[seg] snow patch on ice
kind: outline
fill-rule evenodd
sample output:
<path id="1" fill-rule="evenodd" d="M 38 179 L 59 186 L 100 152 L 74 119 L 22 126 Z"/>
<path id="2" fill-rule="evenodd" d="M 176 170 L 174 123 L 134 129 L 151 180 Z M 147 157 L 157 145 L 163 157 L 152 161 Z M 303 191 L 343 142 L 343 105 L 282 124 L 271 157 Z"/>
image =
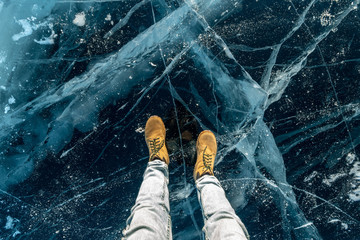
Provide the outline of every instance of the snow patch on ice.
<path id="1" fill-rule="evenodd" d="M 14 104 L 16 101 L 16 100 L 12 95 L 8 100 L 9 105 L 10 104 Z"/>
<path id="2" fill-rule="evenodd" d="M 146 132 L 145 131 L 145 129 L 141 127 L 140 127 L 136 129 L 135 132 L 140 133 Z"/>
<path id="3" fill-rule="evenodd" d="M 4 109 L 4 113 L 7 114 L 10 110 L 11 109 L 9 105 L 6 105 Z"/>
<path id="4" fill-rule="evenodd" d="M 0 64 L 6 61 L 6 57 L 7 57 L 5 52 L 4 51 L 0 51 Z"/>
<path id="5" fill-rule="evenodd" d="M 81 13 L 77 13 L 75 16 L 75 20 L 74 18 L 73 23 L 74 24 L 80 27 L 84 26 L 86 21 L 86 17 L 85 12 L 79 12 Z"/>
<path id="6" fill-rule="evenodd" d="M 322 13 L 320 17 L 320 21 L 322 26 L 327 26 L 332 24 L 333 22 L 333 20 L 335 16 L 331 15 L 328 11 L 326 11 Z"/>
<path id="7" fill-rule="evenodd" d="M 350 152 L 346 157 L 346 161 L 350 164 L 352 164 L 355 159 L 356 159 L 356 155 L 354 153 Z"/>
<path id="8" fill-rule="evenodd" d="M 106 18 L 104 19 L 107 21 L 111 21 L 111 14 L 107 14 Z"/>
<path id="9" fill-rule="evenodd" d="M 313 179 L 318 173 L 319 172 L 315 171 L 313 172 L 308 176 L 304 179 L 304 182 L 307 182 Z"/>
<path id="10" fill-rule="evenodd" d="M 4 228 L 8 230 L 13 229 L 14 229 L 15 223 L 18 222 L 19 222 L 19 220 L 15 218 L 10 217 L 12 216 L 7 216 L 6 220 L 6 224 L 5 224 Z"/>
<path id="11" fill-rule="evenodd" d="M 348 229 L 348 224 L 344 223 L 341 223 L 343 229 L 346 230 Z"/>
<path id="12" fill-rule="evenodd" d="M 12 39 L 15 41 L 17 41 L 24 37 L 31 35 L 33 32 L 33 27 L 31 25 L 29 20 L 25 19 L 16 20 L 16 21 L 23 29 L 23 31 L 19 33 L 12 36 Z"/>
<path id="13" fill-rule="evenodd" d="M 1 1 L 0 2 L 0 13 L 2 11 L 4 3 Z"/>
<path id="14" fill-rule="evenodd" d="M 331 186 L 332 182 L 333 183 L 338 179 L 347 175 L 348 174 L 342 173 L 337 173 L 335 174 L 331 174 L 328 178 L 324 178 L 323 181 L 323 183 L 329 186 Z"/>
<path id="15" fill-rule="evenodd" d="M 4 228 L 7 229 L 13 229 L 14 225 L 14 220 L 11 216 L 7 216 L 7 220 L 6 224 Z"/>
<path id="16" fill-rule="evenodd" d="M 57 37 L 53 29 L 53 24 L 46 21 L 35 24 L 34 21 L 38 18 L 34 17 L 29 17 L 31 18 L 16 20 L 15 18 L 15 22 L 19 24 L 23 29 L 23 31 L 12 36 L 13 41 L 17 41 L 21 39 L 22 38 L 32 35 L 34 30 L 36 30 L 42 27 L 49 27 L 51 31 L 51 35 L 48 37 L 44 37 L 40 40 L 33 40 L 37 43 L 42 44 L 54 44 L 54 38 Z"/>
<path id="17" fill-rule="evenodd" d="M 348 162 L 349 162 L 353 163 L 353 167 L 351 169 L 349 174 L 352 175 L 353 175 L 353 181 L 351 182 L 351 186 L 352 190 L 348 193 L 349 198 L 353 201 L 360 201 L 360 161 L 355 161 L 356 157 L 357 156 L 353 153 L 349 153 L 347 157 Z"/>
<path id="18" fill-rule="evenodd" d="M 51 31 L 51 35 L 48 37 L 43 37 L 42 39 L 38 40 L 35 39 L 34 41 L 39 44 L 44 45 L 51 45 L 55 43 L 54 40 L 57 36 L 57 35 L 53 29 L 53 24 L 51 23 L 50 22 L 49 27 Z"/>
<path id="19" fill-rule="evenodd" d="M 4 113 L 7 114 L 11 109 L 10 105 L 15 103 L 16 101 L 16 100 L 12 95 L 8 100 L 8 105 L 7 103 L 4 109 Z M 0 87 L 5 90 L 7 89 L 3 86 Z M 5 88 L 2 88 L 3 87 Z"/>

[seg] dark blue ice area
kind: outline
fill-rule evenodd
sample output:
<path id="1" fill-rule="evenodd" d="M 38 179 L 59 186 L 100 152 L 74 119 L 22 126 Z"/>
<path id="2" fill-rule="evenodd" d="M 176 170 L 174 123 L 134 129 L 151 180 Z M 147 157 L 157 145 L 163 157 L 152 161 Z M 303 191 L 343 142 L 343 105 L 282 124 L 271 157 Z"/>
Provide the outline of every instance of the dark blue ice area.
<path id="1" fill-rule="evenodd" d="M 216 135 L 219 147 L 215 171 L 232 205 L 246 226 L 252 239 L 360 239 L 360 37 L 359 0 L 152 0 L 0 0 L 0 239 L 121 239 L 121 233 L 136 197 L 148 159 L 148 152 L 144 139 L 144 127 L 149 115 L 160 115 L 167 126 L 168 146 L 171 155 L 169 190 L 174 239 L 200 239 L 203 222 L 193 178 L 194 145 L 198 132 L 210 128 Z"/>

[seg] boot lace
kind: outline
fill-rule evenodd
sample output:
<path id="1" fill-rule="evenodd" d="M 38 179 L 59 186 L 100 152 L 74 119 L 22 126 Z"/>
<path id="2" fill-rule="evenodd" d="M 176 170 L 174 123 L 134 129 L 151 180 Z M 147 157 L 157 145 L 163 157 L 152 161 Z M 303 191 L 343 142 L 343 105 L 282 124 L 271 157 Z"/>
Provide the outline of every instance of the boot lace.
<path id="1" fill-rule="evenodd" d="M 203 173 L 208 172 L 211 174 L 213 174 L 212 167 L 211 168 L 212 162 L 213 154 L 209 154 L 205 153 L 205 152 L 207 148 L 207 146 L 206 146 L 203 152 L 203 163 L 204 167 L 203 169 Z"/>
<path id="2" fill-rule="evenodd" d="M 158 137 L 159 138 L 149 139 L 149 144 L 151 152 L 152 152 L 150 158 L 152 160 L 156 157 L 160 159 L 160 155 L 158 154 L 161 149 L 164 145 L 164 140 L 160 141 L 160 138 Z"/>

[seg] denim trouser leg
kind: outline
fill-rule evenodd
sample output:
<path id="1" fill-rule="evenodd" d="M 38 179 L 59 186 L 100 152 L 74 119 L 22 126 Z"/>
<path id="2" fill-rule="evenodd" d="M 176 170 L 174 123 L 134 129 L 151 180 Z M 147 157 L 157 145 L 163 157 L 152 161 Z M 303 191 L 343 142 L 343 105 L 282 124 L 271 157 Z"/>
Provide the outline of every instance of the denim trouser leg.
<path id="1" fill-rule="evenodd" d="M 196 186 L 198 190 L 198 198 L 203 211 L 204 221 L 205 225 L 203 229 L 206 239 L 215 240 L 223 240 L 227 239 L 228 240 L 232 239 L 241 240 L 249 239 L 249 236 L 245 227 L 231 206 L 225 195 L 225 193 L 216 177 L 208 175 L 205 175 L 196 181 Z"/>
<path id="2" fill-rule="evenodd" d="M 171 220 L 169 213 L 170 211 L 168 186 L 169 179 L 168 166 L 163 161 L 155 160 L 149 163 L 144 174 L 144 178 L 141 186 L 134 206 L 131 211 L 131 214 L 127 221 L 127 228 L 123 231 L 124 239 L 134 239 L 138 240 L 147 239 L 154 239 L 159 240 L 172 239 Z"/>

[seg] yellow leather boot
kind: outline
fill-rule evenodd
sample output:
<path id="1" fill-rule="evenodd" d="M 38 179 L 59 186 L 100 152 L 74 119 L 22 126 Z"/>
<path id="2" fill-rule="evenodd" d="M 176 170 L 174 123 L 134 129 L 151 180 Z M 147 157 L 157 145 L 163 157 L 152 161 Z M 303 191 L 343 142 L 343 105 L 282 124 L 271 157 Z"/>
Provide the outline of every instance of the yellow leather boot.
<path id="1" fill-rule="evenodd" d="M 214 134 L 210 131 L 209 130 L 205 130 L 200 133 L 198 137 L 196 146 L 197 152 L 197 160 L 195 166 L 193 175 L 195 181 L 205 174 L 212 175 L 214 175 L 213 171 L 215 159 L 217 151 L 217 147 L 216 138 Z"/>
<path id="2" fill-rule="evenodd" d="M 149 162 L 158 159 L 163 161 L 167 164 L 169 164 L 169 157 L 167 149 L 165 145 L 166 131 L 165 126 L 161 118 L 157 116 L 151 116 L 148 120 L 145 127 L 145 138 L 149 151 Z"/>

